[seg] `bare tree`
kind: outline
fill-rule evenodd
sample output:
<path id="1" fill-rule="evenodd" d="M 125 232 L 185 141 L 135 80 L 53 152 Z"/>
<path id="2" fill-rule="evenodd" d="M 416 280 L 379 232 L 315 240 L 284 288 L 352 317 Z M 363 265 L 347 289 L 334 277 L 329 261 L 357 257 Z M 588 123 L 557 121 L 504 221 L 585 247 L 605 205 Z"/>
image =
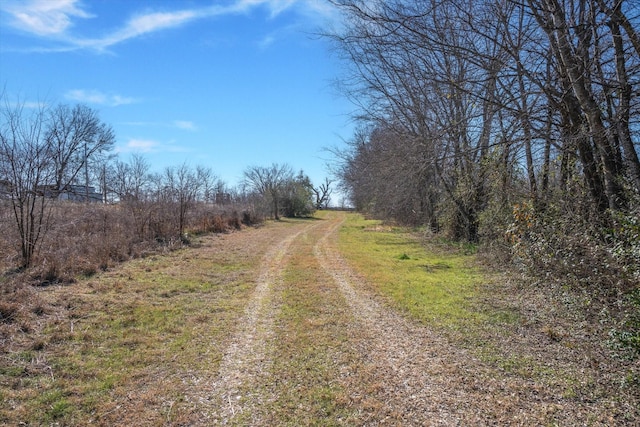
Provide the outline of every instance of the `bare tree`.
<path id="1" fill-rule="evenodd" d="M 149 192 L 150 180 L 150 166 L 146 159 L 140 154 L 134 154 L 128 162 L 117 160 L 113 163 L 107 172 L 107 185 L 108 191 L 116 194 L 116 199 L 123 207 L 129 211 L 130 217 L 133 221 L 135 233 L 138 240 L 143 241 L 147 236 L 147 229 L 151 220 L 151 216 L 153 205 Z"/>
<path id="2" fill-rule="evenodd" d="M 171 167 L 167 167 L 163 173 L 165 193 L 170 204 L 170 209 L 174 212 L 177 219 L 177 232 L 179 237 L 183 238 L 188 215 L 193 206 L 196 201 L 198 193 L 201 187 L 196 175 L 187 164 L 183 164 L 177 168 Z"/>
<path id="3" fill-rule="evenodd" d="M 89 163 L 92 158 L 110 150 L 115 142 L 115 137 L 111 127 L 101 122 L 96 111 L 84 105 L 77 105 L 73 107 L 64 104 L 60 104 L 49 112 L 49 125 L 47 135 L 49 146 L 49 155 L 52 161 L 55 190 L 59 193 L 65 190 L 68 185 L 76 181 L 81 171 L 85 171 L 84 182 L 85 188 L 89 188 Z"/>
<path id="4" fill-rule="evenodd" d="M 289 165 L 273 163 L 270 167 L 266 167 L 252 166 L 247 168 L 244 172 L 244 178 L 243 182 L 244 186 L 257 193 L 271 205 L 271 214 L 277 221 L 279 218 L 279 207 L 280 197 L 285 183 L 293 178 L 293 171 Z"/>
<path id="5" fill-rule="evenodd" d="M 48 230 L 48 221 L 50 210 L 48 200 L 38 190 L 51 178 L 52 163 L 49 154 L 49 142 L 46 136 L 46 110 L 42 107 L 28 112 L 22 103 L 12 107 L 8 100 L 4 100 L 0 125 L 0 175 L 8 188 L 13 215 L 20 242 L 19 249 L 21 256 L 20 268 L 27 268 L 31 266 L 42 239 Z"/>
<path id="6" fill-rule="evenodd" d="M 399 220 L 426 220 L 435 215 L 449 224 L 453 237 L 477 240 L 480 215 L 495 200 L 505 211 L 511 194 L 527 194 L 536 209 L 544 210 L 550 196 L 572 200 L 566 184 L 582 181 L 595 211 L 606 217 L 608 210 L 624 210 L 626 187 L 637 195 L 640 172 L 637 151 L 637 114 L 640 108 L 635 87 L 640 69 L 636 28 L 639 15 L 630 2 L 607 0 L 462 0 L 401 0 L 386 1 L 332 0 L 347 24 L 328 34 L 349 70 L 340 85 L 360 109 L 355 116 L 369 127 L 368 134 L 346 152 L 340 176 L 356 206 Z M 523 189 L 519 174 L 525 175 L 528 189 Z"/>
<path id="7" fill-rule="evenodd" d="M 109 190 L 115 193 L 120 201 L 131 200 L 142 200 L 145 195 L 147 185 L 148 187 L 150 165 L 144 157 L 140 154 L 134 154 L 128 163 L 120 160 L 116 160 L 111 167 L 108 174 L 108 186 Z"/>
<path id="8" fill-rule="evenodd" d="M 323 209 L 327 208 L 329 204 L 332 191 L 331 186 L 332 182 L 329 178 L 325 178 L 325 181 L 317 186 L 311 187 L 315 197 L 315 205 L 316 209 Z"/>

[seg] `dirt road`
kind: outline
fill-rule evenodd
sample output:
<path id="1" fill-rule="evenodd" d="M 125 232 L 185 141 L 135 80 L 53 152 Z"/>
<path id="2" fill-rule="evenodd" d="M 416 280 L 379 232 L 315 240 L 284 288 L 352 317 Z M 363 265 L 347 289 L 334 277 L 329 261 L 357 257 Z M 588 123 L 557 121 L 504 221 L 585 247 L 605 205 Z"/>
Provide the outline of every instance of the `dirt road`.
<path id="1" fill-rule="evenodd" d="M 339 252 L 338 233 L 348 214 L 328 211 L 320 219 L 285 220 L 237 233 L 206 236 L 193 248 L 136 260 L 73 285 L 43 289 L 41 295 L 49 304 L 51 314 L 44 317 L 37 349 L 4 357 L 14 368 L 0 371 L 0 422 L 8 425 L 273 426 L 526 426 L 627 425 L 624 412 L 635 414 L 626 402 L 592 394 L 571 393 L 569 381 L 584 372 L 584 362 L 571 364 L 571 376 L 556 382 L 542 371 L 504 369 L 505 363 L 484 362 L 446 338 L 433 329 L 397 312 Z M 547 359 L 546 349 L 566 351 L 565 345 L 534 340 L 500 359 L 521 361 Z"/>
<path id="2" fill-rule="evenodd" d="M 218 375 L 209 388 L 212 397 L 200 409 L 213 424 L 226 425 L 467 425 L 536 425 L 549 419 L 554 412 L 566 410 L 555 396 L 544 396 L 536 385 L 495 372 L 465 352 L 452 346 L 428 329 L 399 315 L 369 292 L 363 281 L 341 256 L 336 247 L 337 232 L 345 214 L 332 214 L 327 219 L 311 221 L 286 227 L 286 233 L 273 242 L 263 256 L 255 289 L 225 351 Z M 316 306 L 307 308 L 302 321 L 295 324 L 301 306 L 308 305 L 311 300 Z M 301 353 L 314 358 L 313 367 L 306 366 L 298 360 Z M 318 406 L 318 387 L 329 390 L 319 397 L 330 402 Z M 291 293 L 305 293 L 296 299 Z"/>

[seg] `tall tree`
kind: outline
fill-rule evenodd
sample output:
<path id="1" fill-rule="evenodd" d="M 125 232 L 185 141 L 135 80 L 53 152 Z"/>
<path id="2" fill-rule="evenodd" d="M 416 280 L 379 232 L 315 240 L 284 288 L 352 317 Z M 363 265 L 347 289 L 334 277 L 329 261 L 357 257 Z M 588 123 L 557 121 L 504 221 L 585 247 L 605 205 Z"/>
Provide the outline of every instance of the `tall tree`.
<path id="1" fill-rule="evenodd" d="M 48 229 L 48 221 L 50 210 L 48 199 L 39 194 L 40 188 L 52 178 L 51 171 L 52 162 L 49 153 L 49 146 L 46 134 L 46 110 L 42 107 L 29 111 L 20 103 L 13 106 L 6 99 L 0 114 L 0 177 L 8 188 L 13 217 L 19 239 L 19 250 L 21 257 L 20 268 L 27 268 L 31 266 L 42 239 Z"/>
<path id="2" fill-rule="evenodd" d="M 640 105 L 636 88 L 640 70 L 637 6 L 622 0 L 395 0 L 391 1 L 334 0 L 346 24 L 328 35 L 348 67 L 341 87 L 359 108 L 355 116 L 369 127 L 364 138 L 359 135 L 344 156 L 341 179 L 356 206 L 398 220 L 410 218 L 413 212 L 424 212 L 423 222 L 436 215 L 435 226 L 444 221 L 455 238 L 477 240 L 481 214 L 494 199 L 504 206 L 510 194 L 526 194 L 537 210 L 543 210 L 551 196 L 570 201 L 574 196 L 569 186 L 581 181 L 590 199 L 585 215 L 595 210 L 605 216 L 609 209 L 625 209 L 627 191 L 640 192 L 637 122 Z M 500 186 L 491 182 L 498 173 Z"/>
<path id="3" fill-rule="evenodd" d="M 73 107 L 64 104 L 60 104 L 49 112 L 49 125 L 47 136 L 49 147 L 49 155 L 52 162 L 55 190 L 59 193 L 65 190 L 67 186 L 79 179 L 79 175 L 84 169 L 85 173 L 83 183 L 87 188 L 89 185 L 88 169 L 91 158 L 99 155 L 112 149 L 115 141 L 114 133 L 111 127 L 100 121 L 97 111 L 83 105 L 77 105 Z"/>

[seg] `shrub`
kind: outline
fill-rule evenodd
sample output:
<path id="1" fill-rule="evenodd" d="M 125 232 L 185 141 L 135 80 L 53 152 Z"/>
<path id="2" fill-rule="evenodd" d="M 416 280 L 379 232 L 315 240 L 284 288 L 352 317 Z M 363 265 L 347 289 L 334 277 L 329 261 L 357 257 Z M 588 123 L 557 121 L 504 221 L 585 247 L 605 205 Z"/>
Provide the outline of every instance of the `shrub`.
<path id="1" fill-rule="evenodd" d="M 627 294 L 625 301 L 625 306 L 624 315 L 618 326 L 610 332 L 610 336 L 609 345 L 625 358 L 634 359 L 640 357 L 640 288 L 637 288 Z"/>
<path id="2" fill-rule="evenodd" d="M 227 227 L 224 220 L 222 216 L 218 214 L 213 216 L 208 232 L 221 233 L 226 231 Z"/>
<path id="3" fill-rule="evenodd" d="M 239 230 L 241 229 L 241 222 L 238 214 L 237 211 L 233 211 L 229 216 L 227 220 L 227 222 L 228 226 L 232 229 Z"/>
<path id="4" fill-rule="evenodd" d="M 609 230 L 607 237 L 610 243 L 610 252 L 622 267 L 624 272 L 640 281 L 640 211 L 632 212 L 627 213 L 623 212 L 611 212 L 612 226 Z"/>
<path id="5" fill-rule="evenodd" d="M 176 248 L 190 243 L 190 239 L 177 235 L 173 217 L 168 213 L 171 209 L 170 203 L 142 202 L 109 205 L 76 203 L 64 201 L 51 202 L 51 225 L 30 270 L 23 272 L 31 283 L 42 285 L 72 282 L 77 275 L 90 276 L 117 263 L 149 254 L 159 249 Z M 218 233 L 240 228 L 245 219 L 248 224 L 258 223 L 260 219 L 244 209 L 241 217 L 236 210 L 223 210 L 216 205 L 202 203 L 196 206 L 185 228 L 191 236 L 211 232 Z M 0 253 L 8 254 L 0 260 L 0 271 L 10 271 L 17 259 L 15 240 L 18 234 L 12 231 L 9 221 L 0 221 Z"/>
<path id="6" fill-rule="evenodd" d="M 563 211 L 557 207 L 549 207 L 544 211 L 536 211 L 530 203 L 515 204 L 513 211 L 513 220 L 506 231 L 506 238 L 511 244 L 514 261 L 526 269 L 528 273 L 536 277 L 557 278 L 572 286 L 586 287 L 594 291 L 615 292 L 624 288 L 629 278 L 621 274 L 624 269 L 623 265 L 612 255 L 611 247 L 603 236 L 600 217 L 586 218 L 567 209 Z"/>
<path id="7" fill-rule="evenodd" d="M 559 285 L 574 301 L 581 302 L 577 306 L 597 327 L 600 342 L 608 341 L 609 346 L 617 354 L 629 360 L 640 359 L 640 289 L 638 285 L 640 277 L 640 220 L 636 212 L 609 212 L 605 215 L 590 215 L 574 207 L 562 209 L 559 205 L 549 205 L 543 210 L 536 211 L 530 203 L 514 205 L 513 219 L 506 233 L 507 239 L 511 243 L 513 260 L 524 269 L 529 276 L 540 279 L 540 283 Z"/>

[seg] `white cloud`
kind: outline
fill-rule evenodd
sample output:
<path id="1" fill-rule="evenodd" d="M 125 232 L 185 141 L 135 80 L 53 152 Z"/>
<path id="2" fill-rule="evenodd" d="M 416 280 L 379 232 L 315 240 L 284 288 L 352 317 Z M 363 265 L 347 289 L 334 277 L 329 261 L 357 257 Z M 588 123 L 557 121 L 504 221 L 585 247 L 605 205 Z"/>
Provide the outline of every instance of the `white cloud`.
<path id="1" fill-rule="evenodd" d="M 96 38 L 86 37 L 69 34 L 69 30 L 73 25 L 73 19 L 83 19 L 95 17 L 83 9 L 80 0 L 5 0 L 0 9 L 10 14 L 14 19 L 13 25 L 31 33 L 43 37 L 53 37 L 57 40 L 69 44 L 65 47 L 57 47 L 49 49 L 40 49 L 40 51 L 64 51 L 76 49 L 91 49 L 103 51 L 113 46 L 144 35 L 182 26 L 197 20 L 219 16 L 247 13 L 256 8 L 261 7 L 267 10 L 271 18 L 275 17 L 288 10 L 294 9 L 307 19 L 327 19 L 331 14 L 331 7 L 321 0 L 237 0 L 224 6 L 217 5 L 201 8 L 179 10 L 168 12 L 152 12 L 133 16 L 120 28 L 114 30 L 102 37 Z M 267 45 L 273 41 L 266 37 L 262 44 Z"/>
<path id="2" fill-rule="evenodd" d="M 161 30 L 178 27 L 188 22 L 200 17 L 197 11 L 186 10 L 169 13 L 152 13 L 144 15 L 140 15 L 130 19 L 124 27 L 105 37 L 100 39 L 95 39 L 77 40 L 78 46 L 84 46 L 99 49 L 103 49 L 148 33 L 156 32 Z"/>
<path id="3" fill-rule="evenodd" d="M 120 145 L 115 148 L 115 153 L 151 153 L 168 152 L 181 153 L 188 152 L 191 150 L 177 143 L 174 139 L 166 143 L 162 143 L 152 139 L 140 138 L 129 138 L 125 145 Z"/>
<path id="4" fill-rule="evenodd" d="M 65 98 L 79 102 L 91 104 L 94 104 L 110 106 L 115 106 L 131 104 L 137 102 L 136 98 L 126 97 L 115 94 L 106 94 L 97 90 L 91 90 L 76 89 L 68 91 L 65 95 Z"/>
<path id="5" fill-rule="evenodd" d="M 12 25 L 17 28 L 41 36 L 50 36 L 62 34 L 71 26 L 73 18 L 92 18 L 93 16 L 80 8 L 78 0 L 5 0 L 0 9 L 13 17 Z"/>
<path id="6" fill-rule="evenodd" d="M 173 122 L 174 126 L 180 129 L 184 130 L 193 131 L 197 130 L 196 126 L 193 122 L 189 121 L 177 120 Z"/>
<path id="7" fill-rule="evenodd" d="M 267 48 L 276 42 L 276 38 L 274 34 L 269 34 L 261 39 L 258 43 L 258 45 L 261 49 L 265 49 Z"/>
<path id="8" fill-rule="evenodd" d="M 152 140 L 144 139 L 140 139 L 132 138 L 123 146 L 118 146 L 115 151 L 118 153 L 134 152 L 147 153 L 157 151 L 160 145 L 158 142 Z"/>

